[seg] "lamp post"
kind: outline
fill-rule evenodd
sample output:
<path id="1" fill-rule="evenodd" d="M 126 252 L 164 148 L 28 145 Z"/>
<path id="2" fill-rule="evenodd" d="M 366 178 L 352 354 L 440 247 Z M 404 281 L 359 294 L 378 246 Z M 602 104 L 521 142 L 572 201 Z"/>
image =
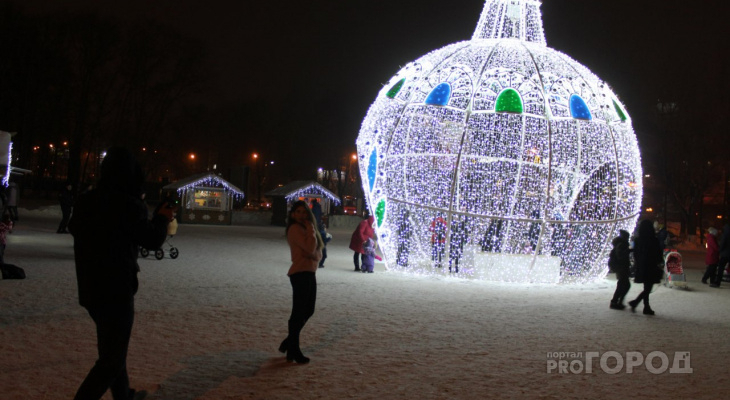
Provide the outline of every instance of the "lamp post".
<path id="1" fill-rule="evenodd" d="M 261 156 L 257 153 L 253 153 L 252 155 L 255 172 L 256 180 L 256 208 L 260 207 L 261 201 L 261 194 L 263 183 L 263 179 L 262 174 L 263 172 L 260 163 Z"/>

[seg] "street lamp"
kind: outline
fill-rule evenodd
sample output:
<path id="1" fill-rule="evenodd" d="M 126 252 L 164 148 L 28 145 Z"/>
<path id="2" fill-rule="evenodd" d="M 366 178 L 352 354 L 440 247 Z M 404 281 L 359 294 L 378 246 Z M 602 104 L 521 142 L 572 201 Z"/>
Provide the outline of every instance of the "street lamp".
<path id="1" fill-rule="evenodd" d="M 191 173 L 193 174 L 197 173 L 196 166 L 196 159 L 197 157 L 195 153 L 189 153 L 187 158 L 189 159 L 190 163 Z"/>

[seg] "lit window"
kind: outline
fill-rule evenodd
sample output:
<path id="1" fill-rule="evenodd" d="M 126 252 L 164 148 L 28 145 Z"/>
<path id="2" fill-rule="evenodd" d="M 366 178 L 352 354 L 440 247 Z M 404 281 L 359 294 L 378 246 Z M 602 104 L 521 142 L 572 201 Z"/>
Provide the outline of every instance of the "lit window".
<path id="1" fill-rule="evenodd" d="M 588 107 L 584 100 L 580 96 L 573 94 L 570 98 L 570 109 L 572 117 L 576 119 L 587 120 L 591 120 L 592 116 Z"/>
<path id="2" fill-rule="evenodd" d="M 622 109 L 615 100 L 613 103 L 615 110 L 622 122 L 627 120 L 627 119 L 626 115 Z"/>
<path id="3" fill-rule="evenodd" d="M 374 183 L 376 177 L 377 165 L 377 149 L 373 149 L 370 158 L 368 166 L 367 174 L 369 183 L 370 191 L 373 189 Z"/>
<path id="4" fill-rule="evenodd" d="M 495 107 L 495 111 L 498 112 L 523 113 L 523 103 L 520 95 L 516 90 L 511 88 L 507 88 L 500 93 L 497 99 Z"/>
<path id="5" fill-rule="evenodd" d="M 394 85 L 391 88 L 386 94 L 386 96 L 392 99 L 399 93 L 403 86 L 405 82 L 405 78 L 404 78 L 400 80 Z"/>
<path id="6" fill-rule="evenodd" d="M 451 97 L 451 86 L 447 83 L 441 83 L 433 89 L 426 99 L 425 104 L 430 105 L 443 106 L 447 105 Z"/>

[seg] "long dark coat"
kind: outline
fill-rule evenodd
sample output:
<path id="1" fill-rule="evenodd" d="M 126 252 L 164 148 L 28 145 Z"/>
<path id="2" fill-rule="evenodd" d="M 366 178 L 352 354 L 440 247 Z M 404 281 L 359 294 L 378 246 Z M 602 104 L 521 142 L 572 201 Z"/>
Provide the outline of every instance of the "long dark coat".
<path id="1" fill-rule="evenodd" d="M 640 236 L 636 238 L 634 252 L 634 257 L 636 268 L 636 273 L 634 281 L 637 283 L 660 283 L 663 275 L 663 268 L 662 270 L 663 258 L 662 249 L 657 238 L 653 234 L 646 237 Z"/>
<path id="2" fill-rule="evenodd" d="M 122 192 L 99 188 L 80 196 L 77 201 L 69 229 L 73 235 L 79 298 L 80 304 L 85 307 L 123 303 L 131 301 L 138 288 L 137 274 L 139 270 L 137 262 L 138 246 L 153 249 L 160 248 L 166 236 L 168 220 L 165 216 L 157 215 L 150 221 L 147 217 L 147 209 L 141 199 Z"/>

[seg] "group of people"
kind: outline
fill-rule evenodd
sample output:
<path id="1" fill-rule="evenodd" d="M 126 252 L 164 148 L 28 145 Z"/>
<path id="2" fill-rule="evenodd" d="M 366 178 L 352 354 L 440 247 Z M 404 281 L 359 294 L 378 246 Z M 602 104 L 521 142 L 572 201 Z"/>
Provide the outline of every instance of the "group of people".
<path id="1" fill-rule="evenodd" d="M 663 276 L 663 247 L 659 242 L 652 220 L 641 220 L 634 241 L 634 246 L 632 250 L 629 245 L 630 233 L 622 229 L 617 237 L 612 240 L 613 247 L 609 256 L 609 269 L 616 273 L 617 283 L 616 289 L 610 303 L 610 309 L 625 310 L 624 299 L 630 288 L 630 253 L 633 252 L 635 266 L 636 268 L 634 282 L 643 284 L 643 290 L 636 298 L 628 303 L 633 313 L 641 302 L 643 302 L 643 315 L 656 315 L 649 303 L 649 297 L 654 284 L 660 283 Z"/>
<path id="2" fill-rule="evenodd" d="M 79 196 L 74 205 L 74 211 L 68 223 L 68 229 L 73 236 L 79 300 L 96 325 L 98 358 L 79 388 L 74 400 L 99 399 L 110 388 L 114 399 L 142 399 L 147 393 L 130 389 L 126 366 L 126 359 L 134 318 L 134 297 L 137 291 L 139 267 L 137 263 L 138 246 L 157 248 L 164 242 L 168 225 L 174 217 L 174 208 L 160 206 L 150 220 L 143 199 L 143 173 L 130 150 L 117 147 L 108 150 L 101 167 L 101 177 L 97 187 Z M 303 354 L 300 345 L 301 331 L 314 313 L 317 293 L 316 271 L 323 267 L 326 256 L 326 243 L 331 236 L 326 232 L 318 202 L 296 201 L 287 215 L 286 236 L 292 259 L 287 273 L 292 289 L 292 307 L 288 322 L 288 331 L 278 350 L 285 354 L 287 362 L 306 364 L 311 360 Z M 617 275 L 617 287 L 610 304 L 611 309 L 625 309 L 624 300 L 630 288 L 630 253 L 633 252 L 636 269 L 635 282 L 643 285 L 643 291 L 629 305 L 633 312 L 643 301 L 643 314 L 655 315 L 648 301 L 653 285 L 661 281 L 663 250 L 651 220 L 642 220 L 638 227 L 633 248 L 629 245 L 630 234 L 623 230 L 614 240 L 608 264 Z M 376 241 L 373 215 L 360 222 L 353 233 L 349 247 L 353 250 L 355 271 L 373 272 Z M 702 281 L 719 285 L 723 273 L 721 268 L 730 258 L 730 224 L 725 226 L 718 245 L 716 230 L 711 229 L 708 238 L 708 267 Z"/>
<path id="3" fill-rule="evenodd" d="M 610 309 L 624 310 L 624 299 L 630 288 L 630 255 L 633 251 L 634 263 L 636 268 L 634 282 L 643 284 L 643 290 L 637 298 L 628 303 L 633 312 L 643 300 L 643 313 L 649 315 L 656 315 L 649 303 L 649 295 L 654 284 L 660 283 L 664 273 L 663 266 L 664 259 L 663 252 L 668 240 L 668 233 L 664 227 L 649 220 L 642 220 L 639 225 L 633 249 L 629 245 L 630 233 L 622 229 L 612 243 L 613 247 L 609 257 L 609 267 L 612 272 L 616 273 L 617 283 L 616 289 L 610 303 Z M 712 227 L 708 229 L 706 259 L 706 269 L 701 281 L 715 288 L 719 288 L 723 277 L 725 267 L 730 260 L 730 224 L 725 224 L 722 235 L 718 241 L 718 230 Z"/>
<path id="4" fill-rule="evenodd" d="M 369 216 L 360 222 L 352 234 L 349 248 L 354 251 L 353 261 L 356 272 L 370 273 L 374 273 L 374 267 L 375 259 L 382 259 L 375 253 L 376 243 L 376 237 L 374 229 L 374 216 Z"/>

